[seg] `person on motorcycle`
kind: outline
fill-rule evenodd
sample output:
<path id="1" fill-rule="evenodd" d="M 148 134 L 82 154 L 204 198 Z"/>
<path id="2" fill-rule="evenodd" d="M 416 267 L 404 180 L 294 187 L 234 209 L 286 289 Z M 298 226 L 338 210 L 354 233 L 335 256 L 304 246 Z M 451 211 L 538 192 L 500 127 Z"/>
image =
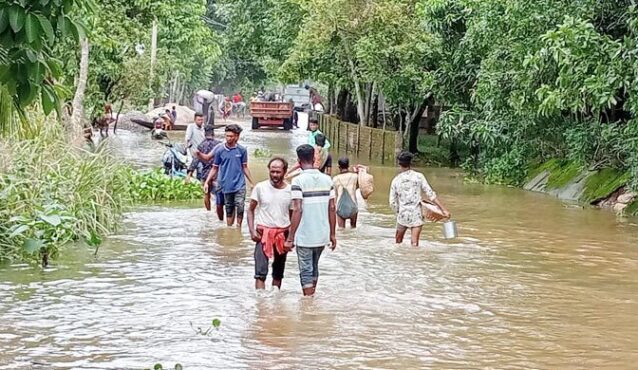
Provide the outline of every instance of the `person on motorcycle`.
<path id="1" fill-rule="evenodd" d="M 167 134 L 164 130 L 164 121 L 161 117 L 157 117 L 153 122 L 154 128 L 151 132 L 152 138 L 155 139 L 162 139 L 167 138 Z"/>

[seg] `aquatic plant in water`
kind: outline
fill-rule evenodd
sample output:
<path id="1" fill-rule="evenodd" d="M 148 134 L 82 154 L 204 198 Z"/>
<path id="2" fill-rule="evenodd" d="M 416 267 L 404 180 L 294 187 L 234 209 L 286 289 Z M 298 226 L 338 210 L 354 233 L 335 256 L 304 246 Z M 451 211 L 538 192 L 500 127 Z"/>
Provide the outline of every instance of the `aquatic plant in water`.
<path id="1" fill-rule="evenodd" d="M 130 170 L 130 192 L 133 201 L 138 203 L 143 202 L 166 201 L 192 200 L 202 198 L 203 194 L 203 187 L 196 181 L 186 184 L 183 179 L 166 176 L 160 168 L 156 170 L 141 172 Z"/>

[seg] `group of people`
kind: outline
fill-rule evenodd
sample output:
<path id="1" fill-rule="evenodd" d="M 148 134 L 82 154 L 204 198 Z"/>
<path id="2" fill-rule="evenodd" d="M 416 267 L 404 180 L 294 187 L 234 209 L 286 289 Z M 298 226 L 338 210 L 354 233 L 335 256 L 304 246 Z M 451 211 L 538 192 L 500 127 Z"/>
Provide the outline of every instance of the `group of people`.
<path id="1" fill-rule="evenodd" d="M 240 92 L 236 92 L 232 97 L 225 97 L 219 104 L 218 109 L 220 114 L 224 120 L 228 119 L 233 112 L 239 117 L 243 118 L 245 116 L 246 108 L 246 104 Z"/>
<path id="2" fill-rule="evenodd" d="M 248 166 L 248 154 L 246 148 L 238 143 L 243 128 L 234 124 L 226 126 L 224 141 L 216 140 L 212 126 L 203 126 L 203 115 L 197 113 L 193 124 L 187 129 L 186 144 L 194 158 L 187 180 L 188 182 L 195 170 L 204 188 L 204 203 L 207 210 L 211 210 L 212 197 L 215 198 L 217 215 L 222 222 L 225 215 L 227 225 L 241 227 L 245 212 L 244 208 L 248 182 L 252 187 L 247 215 L 248 230 L 254 243 L 255 289 L 265 289 L 270 260 L 272 260 L 272 285 L 280 289 L 284 273 L 287 255 L 291 250 L 296 249 L 303 294 L 309 296 L 315 293 L 319 277 L 319 260 L 325 248 L 335 249 L 337 245 L 336 226 L 345 227 L 348 219 L 351 227 L 356 227 L 358 218 L 357 191 L 360 185 L 357 172 L 368 168 L 358 165 L 351 167 L 347 156 L 338 159 L 339 173 L 332 179 L 325 154 L 331 144 L 318 129 L 318 122 L 311 119 L 308 143 L 296 148 L 296 164 L 292 167 L 283 157 L 273 157 L 268 164 L 268 180 L 255 184 Z M 412 245 L 417 246 L 424 221 L 420 210 L 422 194 L 438 206 L 448 218 L 449 213 L 428 183 L 423 174 L 411 169 L 413 155 L 404 151 L 398 157 L 400 172 L 392 181 L 389 199 L 390 205 L 397 215 L 396 243 L 401 243 L 406 232 L 410 230 L 412 238 Z M 291 171 L 297 166 L 297 173 Z"/>
<path id="3" fill-rule="evenodd" d="M 154 120 L 153 124 L 154 129 L 159 130 L 169 131 L 173 129 L 177 120 L 177 113 L 176 106 L 172 106 L 172 109 L 167 109 L 162 113 Z"/>

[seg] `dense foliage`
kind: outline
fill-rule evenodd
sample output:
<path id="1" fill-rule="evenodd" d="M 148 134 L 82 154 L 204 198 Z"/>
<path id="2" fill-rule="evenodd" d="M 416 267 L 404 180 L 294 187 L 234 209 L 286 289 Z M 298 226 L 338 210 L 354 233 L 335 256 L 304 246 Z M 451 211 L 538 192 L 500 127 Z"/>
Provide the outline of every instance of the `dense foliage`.
<path id="1" fill-rule="evenodd" d="M 14 134 L 20 131 L 20 127 L 29 123 L 25 118 L 24 109 L 35 101 L 39 101 L 42 108 L 46 114 L 59 108 L 61 100 L 65 97 L 64 90 L 54 82 L 63 75 L 62 62 L 53 56 L 54 45 L 69 39 L 76 40 L 85 33 L 83 25 L 70 15 L 75 9 L 84 11 L 92 5 L 91 1 L 73 0 L 18 1 L 11 0 L 0 3 L 0 134 Z"/>
<path id="2" fill-rule="evenodd" d="M 207 5 L 204 1 L 111 0 L 99 2 L 94 11 L 87 15 L 88 38 L 91 46 L 87 105 L 91 114 L 107 102 L 115 104 L 123 102 L 130 107 L 145 107 L 150 99 L 188 102 L 195 90 L 209 88 L 213 72 L 220 54 L 220 50 L 212 31 L 203 20 Z M 60 58 L 67 61 L 66 81 L 72 85 L 78 69 L 77 48 L 60 47 L 57 51 Z M 153 20 L 157 23 L 157 58 L 152 81 L 150 76 L 151 64 L 151 42 Z"/>
<path id="3" fill-rule="evenodd" d="M 229 55 L 250 56 L 253 76 L 258 72 L 271 79 L 288 82 L 311 79 L 328 85 L 329 103 L 353 103 L 356 121 L 377 126 L 375 101 L 382 95 L 392 118 L 391 126 L 404 131 L 410 151 L 417 149 L 418 120 L 426 107 L 442 106 L 437 132 L 450 144 L 450 157 L 468 152 L 464 167 L 491 182 L 517 184 L 524 178 L 529 164 L 555 158 L 572 161 L 582 168 L 611 167 L 630 172 L 633 187 L 638 186 L 638 124 L 633 117 L 637 109 L 638 23 L 637 10 L 632 1 L 564 0 L 517 0 L 502 2 L 475 0 L 286 0 L 282 1 L 215 1 L 216 7 L 226 25 L 219 32 L 228 43 Z M 279 9 L 287 9 L 286 20 L 302 19 L 287 26 L 269 27 Z"/>
<path id="4" fill-rule="evenodd" d="M 520 183 L 531 160 L 543 161 L 551 158 L 567 159 L 583 167 L 612 167 L 632 171 L 635 187 L 638 176 L 638 127 L 634 119 L 636 86 L 634 79 L 636 58 L 635 9 L 629 1 L 513 1 L 496 5 L 492 2 L 447 0 L 443 1 L 421 1 L 420 11 L 425 29 L 441 41 L 441 59 L 434 88 L 435 96 L 450 108 L 445 111 L 437 130 L 446 137 L 458 139 L 474 149 L 469 167 L 493 182 Z"/>

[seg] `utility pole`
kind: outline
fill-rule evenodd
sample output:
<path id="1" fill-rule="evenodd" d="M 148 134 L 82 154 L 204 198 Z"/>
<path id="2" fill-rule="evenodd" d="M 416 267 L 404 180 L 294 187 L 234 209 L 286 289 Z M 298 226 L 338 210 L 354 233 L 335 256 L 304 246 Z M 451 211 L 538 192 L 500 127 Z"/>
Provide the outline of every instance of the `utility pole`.
<path id="1" fill-rule="evenodd" d="M 158 33 L 157 24 L 157 19 L 153 20 L 152 28 L 151 51 L 151 57 L 150 74 L 149 87 L 153 88 L 152 87 L 154 76 L 154 68 L 156 63 L 157 51 L 157 31 Z M 153 97 L 150 97 L 148 105 L 148 111 L 150 112 L 154 107 L 154 101 Z"/>

